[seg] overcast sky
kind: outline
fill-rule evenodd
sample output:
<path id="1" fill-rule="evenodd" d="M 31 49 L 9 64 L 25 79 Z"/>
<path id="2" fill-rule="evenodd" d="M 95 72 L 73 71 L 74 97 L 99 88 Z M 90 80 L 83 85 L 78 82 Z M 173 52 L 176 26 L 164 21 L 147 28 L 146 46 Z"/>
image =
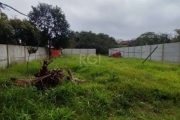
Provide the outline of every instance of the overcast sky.
<path id="1" fill-rule="evenodd" d="M 7 4 L 26 14 L 27 14 L 32 10 L 30 6 L 37 6 L 39 2 L 47 3 L 52 5 L 60 7 L 65 14 L 67 20 L 70 25 L 71 30 L 78 31 L 91 31 L 97 33 L 104 33 L 117 39 L 122 39 L 126 40 L 136 38 L 143 33 L 148 32 L 165 33 L 169 33 L 173 34 L 174 29 L 180 29 L 180 0 L 0 0 L 0 2 Z M 9 18 L 16 15 L 16 17 L 21 19 L 25 18 L 25 17 L 10 9 L 8 10 L 2 10 L 7 14 Z"/>

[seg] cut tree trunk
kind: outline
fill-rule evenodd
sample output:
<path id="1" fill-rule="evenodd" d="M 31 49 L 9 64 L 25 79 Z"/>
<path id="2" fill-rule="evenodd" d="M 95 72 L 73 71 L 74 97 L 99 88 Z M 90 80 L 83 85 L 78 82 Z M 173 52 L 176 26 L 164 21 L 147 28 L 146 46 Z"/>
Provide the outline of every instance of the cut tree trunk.
<path id="1" fill-rule="evenodd" d="M 65 76 L 63 71 L 65 67 L 64 66 L 60 69 L 54 69 L 50 71 L 49 71 L 47 67 L 52 61 L 53 60 L 44 60 L 43 65 L 38 73 L 37 73 L 33 75 L 37 78 L 27 79 L 11 78 L 12 81 L 14 81 L 14 85 L 21 86 L 29 85 L 33 85 L 37 87 L 38 89 L 42 89 L 42 90 L 46 89 L 50 87 L 54 87 L 61 83 L 63 80 L 64 76 Z M 74 78 L 72 73 L 70 69 L 67 70 L 68 73 L 67 80 L 74 82 L 83 83 L 85 82 L 85 80 L 77 79 L 79 78 Z"/>

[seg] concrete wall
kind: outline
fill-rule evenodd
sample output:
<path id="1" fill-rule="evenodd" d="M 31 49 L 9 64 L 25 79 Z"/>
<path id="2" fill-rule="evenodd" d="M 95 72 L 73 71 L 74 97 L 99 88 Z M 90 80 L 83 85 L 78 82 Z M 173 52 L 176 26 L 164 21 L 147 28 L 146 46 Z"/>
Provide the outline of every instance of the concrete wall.
<path id="1" fill-rule="evenodd" d="M 134 57 L 134 47 L 129 47 L 129 53 L 128 51 L 129 55 L 129 56 L 127 57 L 132 58 Z"/>
<path id="2" fill-rule="evenodd" d="M 7 61 L 8 63 L 7 59 L 8 61 L 7 50 L 7 46 L 5 45 L 0 45 L 0 67 L 6 67 L 7 65 Z"/>
<path id="3" fill-rule="evenodd" d="M 14 62 L 18 63 L 20 62 L 24 62 L 28 61 L 29 58 L 29 61 L 40 59 L 44 59 L 48 57 L 48 50 L 46 48 L 42 47 L 38 47 L 38 51 L 34 54 L 30 54 L 30 57 L 28 51 L 28 49 L 27 51 L 28 46 L 9 45 L 0 44 L 0 68 L 5 67 L 9 65 Z M 63 49 L 63 54 L 68 55 L 70 55 L 75 54 L 73 55 L 82 54 L 96 54 L 96 49 Z"/>
<path id="4" fill-rule="evenodd" d="M 123 57 L 136 58 L 140 58 L 144 59 L 147 58 L 150 53 L 158 46 L 158 47 L 152 54 L 148 59 L 150 60 L 169 62 L 180 63 L 180 42 L 178 42 L 176 43 L 163 44 L 151 45 L 140 46 L 132 47 L 117 48 L 113 48 L 109 49 L 109 56 L 112 56 L 113 53 L 117 51 L 120 51 Z"/>
<path id="5" fill-rule="evenodd" d="M 136 47 L 134 47 L 134 51 L 135 53 L 134 57 L 137 58 L 141 58 L 142 56 L 141 57 L 142 47 L 140 46 Z"/>
<path id="6" fill-rule="evenodd" d="M 180 42 L 179 44 L 173 43 L 171 44 L 164 44 L 164 61 L 173 62 L 180 62 Z"/>
<path id="7" fill-rule="evenodd" d="M 146 59 L 150 53 L 151 49 L 151 46 L 149 45 L 145 46 L 142 46 L 142 49 L 141 58 Z M 149 57 L 149 59 L 150 59 L 150 58 Z"/>
<path id="8" fill-rule="evenodd" d="M 23 46 L 9 45 L 8 46 L 8 50 L 9 58 L 10 62 L 22 62 L 26 60 L 25 55 L 25 49 L 27 49 Z"/>
<path id="9" fill-rule="evenodd" d="M 27 48 L 29 46 L 24 46 L 12 45 L 8 45 L 0 44 L 0 68 L 5 67 L 9 65 L 14 62 L 16 62 L 16 63 L 28 61 L 28 58 L 29 54 Z M 38 47 L 38 50 L 36 54 L 31 54 L 29 58 L 29 61 L 38 59 L 42 59 L 47 58 L 48 54 L 48 51 L 47 53 L 46 48 L 40 47 Z"/>
<path id="10" fill-rule="evenodd" d="M 129 53 L 127 52 L 129 52 L 129 48 L 127 47 L 123 49 L 123 53 L 124 55 L 123 56 L 125 57 L 129 57 Z"/>
<path id="11" fill-rule="evenodd" d="M 63 54 L 68 55 L 72 55 L 85 54 L 96 54 L 96 49 L 63 49 Z"/>
<path id="12" fill-rule="evenodd" d="M 120 53 L 121 51 L 122 56 L 124 56 L 123 48 L 119 48 Z"/>
<path id="13" fill-rule="evenodd" d="M 163 57 L 162 59 L 163 55 L 162 57 L 163 50 L 161 49 L 163 49 L 163 45 L 162 44 L 158 44 L 158 45 L 151 45 L 151 52 L 158 46 L 158 47 L 155 51 L 151 56 L 150 59 L 153 60 L 158 61 L 162 61 Z"/>

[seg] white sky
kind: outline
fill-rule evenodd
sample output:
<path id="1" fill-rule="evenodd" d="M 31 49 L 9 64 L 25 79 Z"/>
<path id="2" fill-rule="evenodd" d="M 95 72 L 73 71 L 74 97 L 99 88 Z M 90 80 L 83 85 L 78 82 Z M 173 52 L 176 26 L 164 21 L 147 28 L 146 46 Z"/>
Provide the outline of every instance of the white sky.
<path id="1" fill-rule="evenodd" d="M 138 36 L 145 32 L 168 33 L 172 33 L 176 29 L 180 29 L 180 0 L 87 0 L 38 0 L 40 1 L 34 0 L 0 0 L 0 2 L 7 4 L 26 14 L 27 14 L 32 10 L 30 6 L 37 6 L 39 2 L 51 4 L 51 5 L 60 7 L 65 14 L 67 20 L 70 25 L 71 30 L 76 31 L 91 31 L 97 33 L 104 33 L 117 39 L 122 39 L 126 40 L 138 37 Z M 14 11 L 10 9 L 3 10 L 8 16 L 10 19 L 14 16 L 21 19 L 25 18 L 25 17 Z"/>

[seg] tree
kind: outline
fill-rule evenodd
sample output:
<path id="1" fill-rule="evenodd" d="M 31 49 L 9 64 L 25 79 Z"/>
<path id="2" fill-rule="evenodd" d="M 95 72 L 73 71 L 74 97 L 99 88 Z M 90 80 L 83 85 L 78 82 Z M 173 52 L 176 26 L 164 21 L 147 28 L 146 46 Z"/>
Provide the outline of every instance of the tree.
<path id="1" fill-rule="evenodd" d="M 40 4 L 36 7 L 33 7 L 32 5 L 32 10 L 28 15 L 30 20 L 35 26 L 41 30 L 43 37 L 43 41 L 40 43 L 44 43 L 44 45 L 47 45 L 49 40 L 50 45 L 54 46 L 55 48 L 66 47 L 67 47 L 68 43 L 68 36 L 70 31 L 69 29 L 69 25 L 65 17 L 65 15 L 62 11 L 61 8 L 57 7 L 58 6 L 52 7 L 54 6 L 43 3 L 38 3 Z"/>
<path id="2" fill-rule="evenodd" d="M 19 40 L 20 38 L 22 42 L 25 45 L 33 46 L 37 46 L 38 45 L 38 41 L 40 37 L 40 31 L 36 28 L 27 20 L 20 21 L 22 20 L 15 18 L 9 20 L 6 14 L 0 12 L 0 43 L 3 44 L 19 44 Z M 0 2 L 0 10 L 2 9 L 6 9 L 4 8 L 9 7 L 14 10 L 21 14 L 23 14 L 10 6 L 7 5 Z"/>
<path id="3" fill-rule="evenodd" d="M 0 13 L 0 19 L 4 20 L 8 20 L 8 18 L 6 14 L 4 13 Z"/>
<path id="4" fill-rule="evenodd" d="M 141 45 L 150 45 L 154 44 L 154 41 L 158 41 L 158 39 L 157 35 L 153 32 L 147 32 L 142 34 L 131 44 L 136 46 Z"/>
<path id="5" fill-rule="evenodd" d="M 19 44 L 31 46 L 38 46 L 38 41 L 40 37 L 40 31 L 27 20 L 25 18 L 22 22 L 20 19 L 14 18 L 15 19 L 10 19 L 10 25 L 12 26 L 13 30 L 13 38 L 15 42 L 16 40 L 16 44 Z M 19 43 L 19 40 L 21 40 L 21 43 Z"/>
<path id="6" fill-rule="evenodd" d="M 148 32 L 141 34 L 136 40 L 131 43 L 131 46 L 135 46 L 148 45 L 158 44 L 167 43 L 170 41 L 169 35 L 164 33 L 157 34 L 153 32 Z"/>
<path id="7" fill-rule="evenodd" d="M 18 44 L 21 42 L 19 40 L 21 39 L 22 41 L 22 37 L 21 37 L 25 28 L 25 27 L 20 19 L 15 19 L 17 18 L 13 19 L 10 19 L 10 25 L 12 26 L 13 30 L 13 38 L 17 45 Z"/>
<path id="8" fill-rule="evenodd" d="M 11 43 L 12 42 L 11 38 L 12 40 L 12 35 L 13 35 L 12 31 L 13 29 L 8 20 L 8 18 L 6 14 L 2 13 L 0 13 L 1 14 L 0 23 L 0 44 L 4 44 Z"/>
<path id="9" fill-rule="evenodd" d="M 170 41 L 173 42 L 180 42 L 180 29 L 176 29 L 174 30 L 176 33 L 175 37 Z"/>
<path id="10" fill-rule="evenodd" d="M 159 44 L 168 43 L 170 43 L 171 38 L 172 40 L 171 34 L 161 33 L 157 35 L 159 36 L 158 37 L 160 40 Z"/>
<path id="11" fill-rule="evenodd" d="M 75 37 L 78 35 L 75 35 L 79 32 L 75 32 L 71 30 L 68 37 L 68 47 L 73 48 L 77 47 L 76 46 L 76 44 Z"/>
<path id="12" fill-rule="evenodd" d="M 70 44 L 71 47 L 76 48 L 96 48 L 96 52 L 99 54 L 108 54 L 108 49 L 116 46 L 116 43 L 114 38 L 102 33 L 97 34 L 95 33 L 90 32 L 92 31 L 86 32 L 87 31 L 83 31 L 81 32 L 75 32 L 73 33 L 74 37 L 71 37 Z"/>
<path id="13" fill-rule="evenodd" d="M 31 22 L 25 19 L 21 22 L 24 24 L 25 28 L 23 32 L 22 38 L 27 46 L 39 46 L 40 44 L 40 39 L 41 37 L 40 30 L 35 27 L 35 26 L 30 23 Z"/>

